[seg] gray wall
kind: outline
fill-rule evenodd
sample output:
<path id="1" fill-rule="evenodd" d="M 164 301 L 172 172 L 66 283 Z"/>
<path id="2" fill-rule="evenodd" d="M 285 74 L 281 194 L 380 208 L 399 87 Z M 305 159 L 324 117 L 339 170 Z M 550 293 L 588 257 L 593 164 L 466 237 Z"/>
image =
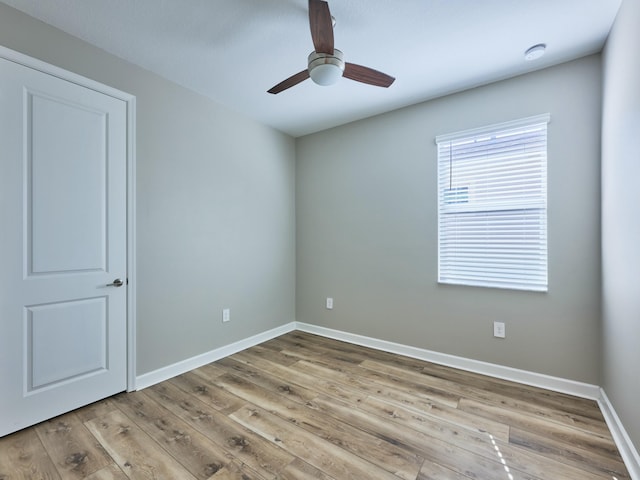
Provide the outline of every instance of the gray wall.
<path id="1" fill-rule="evenodd" d="M 449 96 L 298 139 L 296 177 L 297 280 L 296 319 L 301 321 L 465 357 L 596 384 L 600 382 L 600 163 L 601 59 L 598 55 Z M 548 157 L 549 175 L 549 293 L 535 293 L 437 284 L 437 212 L 435 135 L 550 112 Z M 492 338 L 492 321 L 506 321 L 506 340 Z M 326 310 L 323 303 L 328 296 L 334 297 L 334 310 Z"/>
<path id="2" fill-rule="evenodd" d="M 137 99 L 137 286 L 137 372 L 142 374 L 294 320 L 295 272 L 294 140 L 289 137 L 241 116 L 209 100 L 95 48 L 0 3 L 0 44 L 135 95 Z M 231 308 L 231 323 L 221 324 L 221 309 Z"/>
<path id="3" fill-rule="evenodd" d="M 603 301 L 603 346 L 604 388 L 633 442 L 640 449 L 640 416 L 637 409 L 640 404 L 640 211 L 640 59 L 636 51 L 640 43 L 640 0 L 624 0 L 604 52 L 604 99 L 602 141 L 602 191 Z"/>

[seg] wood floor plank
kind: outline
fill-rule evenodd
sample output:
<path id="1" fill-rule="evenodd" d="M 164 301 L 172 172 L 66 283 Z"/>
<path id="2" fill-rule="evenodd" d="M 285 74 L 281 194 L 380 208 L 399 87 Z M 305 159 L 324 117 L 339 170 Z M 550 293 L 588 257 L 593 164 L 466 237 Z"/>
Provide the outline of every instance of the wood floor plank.
<path id="1" fill-rule="evenodd" d="M 511 425 L 533 433 L 539 433 L 562 442 L 578 446 L 606 455 L 617 455 L 617 448 L 611 438 L 576 429 L 524 413 L 512 411 L 501 407 L 480 402 L 470 399 L 462 399 L 459 406 L 461 410 L 480 416 Z"/>
<path id="2" fill-rule="evenodd" d="M 390 366 L 394 366 L 406 371 L 421 372 L 432 377 L 451 380 L 460 384 L 473 387 L 518 400 L 533 399 L 533 404 L 540 406 L 547 406 L 571 414 L 588 417 L 604 423 L 604 419 L 596 402 L 592 400 L 579 398 L 573 396 L 536 387 L 519 384 L 510 381 L 471 372 L 382 351 L 376 350 L 345 342 L 341 342 L 305 332 L 295 331 L 278 338 L 279 339 L 291 336 L 297 342 L 306 347 L 306 343 L 318 344 L 344 352 L 350 352 L 355 355 L 360 355 L 365 360 L 380 361 Z"/>
<path id="3" fill-rule="evenodd" d="M 252 406 L 246 406 L 230 415 L 231 418 L 268 440 L 276 443 L 295 457 L 304 458 L 306 462 L 336 478 L 347 480 L 375 479 L 380 480 L 398 480 L 398 477 L 365 460 L 286 421 L 258 407 Z"/>
<path id="4" fill-rule="evenodd" d="M 233 461 L 230 462 L 212 476 L 209 480 L 266 480 L 264 477 L 251 469 L 245 464 L 244 464 Z"/>
<path id="5" fill-rule="evenodd" d="M 310 390 L 315 390 L 319 393 L 327 394 L 338 399 L 352 403 L 357 404 L 366 398 L 370 393 L 346 386 L 338 382 L 318 378 L 268 361 L 263 360 L 255 356 L 250 351 L 244 351 L 232 356 L 233 359 L 246 363 L 254 367 L 280 379 Z"/>
<path id="6" fill-rule="evenodd" d="M 185 480 L 195 480 L 194 476 L 189 473 L 186 469 L 165 451 L 150 437 L 145 433 L 130 419 L 117 410 L 108 414 L 86 422 L 86 426 L 101 443 L 118 465 L 131 480 L 146 479 L 173 478 Z"/>
<path id="7" fill-rule="evenodd" d="M 83 423 L 93 419 L 107 414 L 113 411 L 117 410 L 117 408 L 110 398 L 108 398 L 103 400 L 78 409 L 73 412 L 79 420 Z"/>
<path id="8" fill-rule="evenodd" d="M 112 460 L 101 445 L 79 420 L 76 414 L 72 412 L 40 424 L 35 427 L 36 432 L 54 464 L 63 479 L 82 479 L 112 463 Z"/>
<path id="9" fill-rule="evenodd" d="M 546 407 L 570 414 L 594 419 L 598 421 L 604 422 L 604 418 L 599 409 L 597 402 L 589 399 L 580 398 L 566 394 L 532 386 L 519 384 L 498 378 L 494 378 L 471 372 L 467 372 L 449 367 L 434 364 L 426 362 L 422 371 L 430 376 L 449 380 L 490 392 L 496 395 L 514 399 L 524 403 L 530 403 L 542 407 Z"/>
<path id="10" fill-rule="evenodd" d="M 340 381 L 345 384 L 366 392 L 372 395 L 387 396 L 403 402 L 409 398 L 422 399 L 426 402 L 434 402 L 456 408 L 460 397 L 458 393 L 452 393 L 443 389 L 435 388 L 424 381 L 420 382 L 405 379 L 401 377 L 359 367 L 341 368 L 332 368 L 317 362 L 303 360 L 291 366 L 298 371 L 310 371 L 313 375 L 323 378 L 329 378 Z"/>
<path id="11" fill-rule="evenodd" d="M 86 477 L 85 476 L 85 480 L 127 480 L 128 478 L 116 464 L 114 463 Z"/>
<path id="12" fill-rule="evenodd" d="M 310 401 L 318 395 L 316 391 L 309 389 L 273 375 L 266 371 L 255 368 L 251 365 L 240 362 L 230 357 L 219 362 L 219 364 L 225 367 L 228 373 L 242 377 L 260 386 L 268 391 L 283 395 L 292 400 L 302 403 Z"/>
<path id="13" fill-rule="evenodd" d="M 280 472 L 295 458 L 275 444 L 271 443 L 230 419 L 225 415 L 181 390 L 169 382 L 149 387 L 144 392 L 188 424 L 203 434 L 230 454 L 239 461 L 245 463 L 259 474 L 269 479 L 277 479 Z"/>
<path id="14" fill-rule="evenodd" d="M 299 458 L 297 458 L 288 465 L 282 473 L 282 480 L 337 480 L 309 464 Z"/>
<path id="15" fill-rule="evenodd" d="M 325 359 L 333 365 L 346 365 L 358 365 L 364 358 L 360 355 L 354 355 L 349 352 L 334 349 L 330 349 L 312 342 L 306 342 L 302 343 L 295 340 L 288 341 L 285 336 L 275 340 L 281 342 L 281 348 L 280 353 L 290 358 L 302 359 L 315 361 Z"/>
<path id="16" fill-rule="evenodd" d="M 406 480 L 414 480 L 421 466 L 423 459 L 394 445 L 355 428 L 328 415 L 324 415 L 313 409 L 312 402 L 302 405 L 276 394 L 265 391 L 258 386 L 244 379 L 230 375 L 226 375 L 216 379 L 216 383 L 222 388 L 226 389 L 243 398 L 254 405 L 259 405 L 264 409 L 316 436 L 352 453 Z"/>
<path id="17" fill-rule="evenodd" d="M 244 404 L 240 399 L 222 390 L 214 388 L 201 376 L 194 371 L 172 378 L 169 382 L 208 405 L 223 413 L 229 413 L 238 409 Z"/>
<path id="18" fill-rule="evenodd" d="M 0 439 L 0 480 L 134 480 L 141 479 L 198 480 L 593 480 L 632 480 L 596 402 L 437 364 L 298 331 L 294 331 L 138 392 L 121 394 Z"/>
<path id="19" fill-rule="evenodd" d="M 450 405 L 435 401 L 425 398 L 422 386 L 411 383 L 402 385 L 398 383 L 391 383 L 397 387 L 388 389 L 389 385 L 385 382 L 386 389 L 378 388 L 376 392 L 369 395 L 372 397 L 389 398 L 392 402 L 411 407 L 425 415 L 456 424 L 463 427 L 480 431 L 491 431 L 495 437 L 508 440 L 508 426 L 498 422 L 466 413 Z M 325 378 L 336 378 L 348 384 L 374 378 L 379 379 L 372 373 L 368 375 L 347 374 L 341 372 L 335 373 L 330 369 L 304 361 L 295 364 L 295 368 L 305 371 L 312 371 L 314 375 Z M 398 390 L 404 391 L 407 395 L 398 395 Z M 458 400 L 454 404 L 457 406 Z"/>
<path id="20" fill-rule="evenodd" d="M 135 393 L 115 397 L 118 407 L 146 433 L 157 442 L 193 475 L 200 480 L 206 480 L 225 467 L 231 461 L 224 451 L 202 434 L 191 427 L 154 401 L 143 392 L 133 392 Z"/>
<path id="21" fill-rule="evenodd" d="M 497 438 L 489 431 L 470 432 L 466 429 L 462 430 L 451 430 L 443 429 L 442 425 L 414 412 L 410 409 L 399 406 L 394 406 L 372 399 L 367 399 L 359 408 L 372 412 L 382 417 L 386 417 L 409 428 L 417 430 L 433 436 L 448 443 L 482 456 L 490 460 L 504 461 L 509 467 L 542 479 L 569 478 L 580 478 L 584 480 L 597 480 L 603 478 L 602 472 L 595 473 L 586 471 L 551 458 L 540 455 L 532 451 L 516 447 L 508 443 L 508 439 L 504 440 Z M 548 472 L 553 472 L 550 478 Z"/>
<path id="22" fill-rule="evenodd" d="M 217 363 L 210 363 L 196 369 L 192 370 L 192 373 L 197 373 L 208 378 L 214 378 L 224 374 L 225 370 L 219 367 Z"/>
<path id="23" fill-rule="evenodd" d="M 271 348 L 266 348 L 264 345 L 266 344 L 261 344 L 251 348 L 251 351 L 256 355 L 262 358 L 264 358 L 272 362 L 277 363 L 284 366 L 288 366 L 300 359 L 296 356 L 291 356 L 284 353 L 280 350 Z"/>
<path id="24" fill-rule="evenodd" d="M 53 463 L 44 448 L 34 429 L 26 429 L 0 439 L 0 480 L 26 480 L 30 479 L 55 480 L 62 480 Z"/>
<path id="25" fill-rule="evenodd" d="M 599 435 L 608 434 L 608 430 L 605 423 L 588 417 L 556 410 L 546 407 L 542 407 L 538 404 L 531 404 L 522 400 L 516 400 L 499 394 L 494 391 L 479 389 L 475 387 L 449 380 L 435 379 L 424 374 L 411 371 L 373 361 L 367 360 L 361 364 L 362 368 L 370 369 L 376 373 L 385 372 L 400 378 L 405 378 L 410 381 L 423 382 L 439 385 L 443 389 L 466 398 L 499 405 L 503 408 L 507 408 L 519 412 L 524 411 L 536 416 Z"/>
<path id="26" fill-rule="evenodd" d="M 509 443 L 530 450 L 545 456 L 594 473 L 603 474 L 610 478 L 615 478 L 622 480 L 630 478 L 621 457 L 614 455 L 606 455 L 571 444 L 555 440 L 545 435 L 537 434 L 513 427 L 510 430 Z"/>
<path id="27" fill-rule="evenodd" d="M 453 471 L 436 463 L 429 461 L 425 461 L 416 479 L 417 480 L 468 480 L 472 478 Z"/>
<path id="28" fill-rule="evenodd" d="M 459 431 L 458 427 L 478 433 L 490 434 L 495 438 L 505 441 L 509 441 L 509 426 L 494 421 L 484 422 L 480 419 L 471 415 L 454 419 L 452 414 L 439 414 L 438 410 L 445 407 L 434 406 L 432 410 L 428 411 L 417 409 L 412 406 L 406 406 L 374 397 L 369 397 L 359 405 L 360 409 L 382 417 L 388 417 L 395 420 L 401 417 L 405 419 L 405 423 L 421 430 L 438 429 L 450 425 L 452 430 Z"/>
<path id="29" fill-rule="evenodd" d="M 318 397 L 315 404 L 328 414 L 342 418 L 342 420 L 380 437 L 385 438 L 395 444 L 403 446 L 425 457 L 425 461 L 431 461 L 447 467 L 459 474 L 467 475 L 473 478 L 484 479 L 500 478 L 504 473 L 504 466 L 500 463 L 499 459 L 472 452 L 460 447 L 456 443 L 447 441 L 464 434 L 465 429 L 448 429 L 441 426 L 431 431 L 420 431 L 413 428 L 408 428 L 399 421 L 386 422 L 359 409 L 355 409 L 346 404 L 342 404 L 334 399 Z M 514 470 L 512 472 L 514 479 L 538 479 L 539 477 Z"/>
<path id="30" fill-rule="evenodd" d="M 419 373 L 420 368 L 414 368 L 411 370 L 417 373 Z M 525 390 L 529 391 L 529 387 L 525 387 Z M 339 370 L 343 368 L 342 365 L 339 369 Z M 413 362 L 416 360 L 410 359 Z M 281 374 L 282 374 L 284 375 L 285 374 L 281 372 Z M 342 346 L 342 342 L 340 345 Z M 296 364 L 299 365 L 299 364 L 300 363 Z M 362 347 L 357 347 L 360 348 Z M 425 362 L 420 362 L 423 363 Z M 402 358 L 404 358 L 403 356 Z"/>

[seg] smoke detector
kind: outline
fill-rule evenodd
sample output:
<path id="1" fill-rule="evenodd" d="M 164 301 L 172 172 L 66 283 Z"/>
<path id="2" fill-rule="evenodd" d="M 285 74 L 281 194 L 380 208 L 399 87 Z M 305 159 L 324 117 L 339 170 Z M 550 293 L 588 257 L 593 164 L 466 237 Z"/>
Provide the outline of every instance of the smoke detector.
<path id="1" fill-rule="evenodd" d="M 537 59 L 543 56 L 546 50 L 546 44 L 541 43 L 533 46 L 526 50 L 524 56 L 526 61 L 532 61 Z"/>

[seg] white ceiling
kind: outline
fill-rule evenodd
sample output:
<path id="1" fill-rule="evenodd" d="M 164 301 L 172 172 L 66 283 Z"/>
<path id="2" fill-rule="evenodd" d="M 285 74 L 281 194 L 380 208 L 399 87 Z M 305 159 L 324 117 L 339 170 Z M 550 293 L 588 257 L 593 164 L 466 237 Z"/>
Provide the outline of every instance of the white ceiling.
<path id="1" fill-rule="evenodd" d="M 269 88 L 305 68 L 307 55 L 313 50 L 308 22 L 307 0 L 2 0 L 3 2 L 103 49 L 291 135 L 299 136 L 450 93 L 570 60 L 601 50 L 622 0 L 330 0 L 329 5 L 336 22 L 335 46 L 344 52 L 346 61 L 371 67 L 397 77 L 395 82 L 388 90 L 343 79 L 332 87 L 320 87 L 308 80 L 278 95 L 265 93 Z M 547 43 L 546 55 L 535 62 L 524 62 L 524 50 L 537 43 Z"/>

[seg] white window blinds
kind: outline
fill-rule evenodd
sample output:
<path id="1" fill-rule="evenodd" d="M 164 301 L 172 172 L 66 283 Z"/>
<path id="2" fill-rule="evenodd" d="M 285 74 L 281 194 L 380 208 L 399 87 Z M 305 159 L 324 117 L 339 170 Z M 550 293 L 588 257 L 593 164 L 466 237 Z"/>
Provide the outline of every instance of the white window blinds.
<path id="1" fill-rule="evenodd" d="M 547 291 L 547 125 L 551 116 L 541 115 L 503 124 L 437 137 L 438 155 L 439 230 L 439 282 L 444 283 L 540 291 Z"/>

